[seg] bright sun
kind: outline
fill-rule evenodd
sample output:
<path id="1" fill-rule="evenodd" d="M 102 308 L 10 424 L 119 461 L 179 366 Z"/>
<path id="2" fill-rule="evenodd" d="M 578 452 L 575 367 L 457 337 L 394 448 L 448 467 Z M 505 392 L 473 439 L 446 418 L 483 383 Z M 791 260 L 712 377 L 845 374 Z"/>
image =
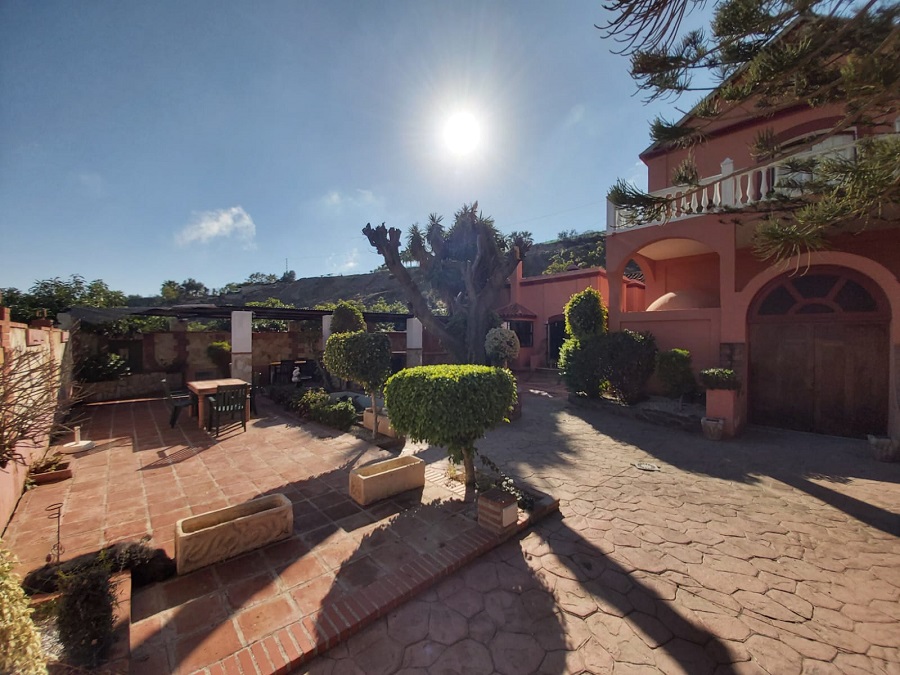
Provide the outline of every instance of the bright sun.
<path id="1" fill-rule="evenodd" d="M 448 150 L 457 155 L 466 155 L 471 153 L 479 144 L 481 137 L 480 126 L 474 116 L 467 112 L 457 112 L 447 119 L 443 132 L 443 139 Z"/>

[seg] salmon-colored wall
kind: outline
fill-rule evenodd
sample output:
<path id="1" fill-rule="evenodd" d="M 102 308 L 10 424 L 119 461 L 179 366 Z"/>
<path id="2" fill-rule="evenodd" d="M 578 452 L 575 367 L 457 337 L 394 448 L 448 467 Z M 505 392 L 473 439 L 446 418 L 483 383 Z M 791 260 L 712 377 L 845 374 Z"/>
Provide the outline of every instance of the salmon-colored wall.
<path id="1" fill-rule="evenodd" d="M 662 351 L 677 348 L 690 350 L 694 371 L 719 366 L 720 323 L 721 311 L 717 309 L 687 309 L 682 310 L 651 312 L 634 312 L 623 315 L 619 328 L 637 331 L 648 331 L 656 337 L 657 347 Z"/>
<path id="2" fill-rule="evenodd" d="M 646 306 L 639 309 L 645 309 L 665 293 L 689 290 L 700 291 L 710 295 L 718 306 L 719 292 L 719 262 L 717 253 L 710 253 L 701 255 L 658 261 L 645 261 L 644 266 L 653 267 L 653 276 L 648 276 L 645 291 Z"/>
<path id="3" fill-rule="evenodd" d="M 721 162 L 727 158 L 733 160 L 735 172 L 765 163 L 770 160 L 758 161 L 750 155 L 750 146 L 762 130 L 772 129 L 780 141 L 789 141 L 817 131 L 830 129 L 840 114 L 839 105 L 815 109 L 797 108 L 768 117 L 751 120 L 742 112 L 732 114 L 730 120 L 720 121 L 709 127 L 710 137 L 701 147 L 693 149 L 674 149 L 668 152 L 657 153 L 652 151 L 642 156 L 648 168 L 648 188 L 651 192 L 671 187 L 673 172 L 692 153 L 701 179 L 721 174 Z"/>
<path id="4" fill-rule="evenodd" d="M 40 351 L 48 359 L 53 358 L 56 363 L 61 364 L 69 347 L 68 332 L 44 325 L 42 321 L 33 322 L 31 327 L 25 324 L 10 322 L 10 308 L 0 307 L 0 368 L 6 360 L 6 353 L 12 350 Z M 36 459 L 40 458 L 48 447 L 49 439 L 35 445 L 29 443 L 20 444 L 16 449 L 22 456 L 24 463 L 10 461 L 4 469 L 0 469 L 0 533 L 4 530 L 12 515 L 23 489 L 29 466 Z"/>

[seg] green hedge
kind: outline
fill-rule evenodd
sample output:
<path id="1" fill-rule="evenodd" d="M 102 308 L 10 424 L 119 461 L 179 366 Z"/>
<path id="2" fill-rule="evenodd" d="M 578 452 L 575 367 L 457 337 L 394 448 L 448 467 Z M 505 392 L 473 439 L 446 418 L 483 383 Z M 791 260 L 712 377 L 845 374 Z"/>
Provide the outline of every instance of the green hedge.
<path id="1" fill-rule="evenodd" d="M 629 405 L 637 402 L 644 396 L 646 385 L 654 370 L 657 350 L 655 339 L 649 332 L 636 332 L 627 330 L 606 334 L 603 344 L 603 360 L 610 389 L 620 399 Z"/>
<path id="2" fill-rule="evenodd" d="M 22 675 L 46 675 L 45 657 L 42 652 L 40 635 L 32 622 L 32 611 L 17 575 L 11 573 L 15 563 L 13 556 L 0 543 L 0 673 L 16 673 Z"/>
<path id="3" fill-rule="evenodd" d="M 446 447 L 454 462 L 465 460 L 468 483 L 474 444 L 489 429 L 506 419 L 517 399 L 515 380 L 511 372 L 506 369 L 474 365 L 437 365 L 408 368 L 392 376 L 385 385 L 385 401 L 390 413 L 391 424 L 397 432 L 415 441 L 422 441 Z"/>
<path id="4" fill-rule="evenodd" d="M 583 394 L 590 398 L 599 398 L 605 386 L 606 376 L 602 361 L 604 335 L 591 335 L 581 339 L 572 337 L 565 340 L 560 350 L 558 362 L 558 367 L 564 382 L 569 390 L 574 393 Z"/>
<path id="5" fill-rule="evenodd" d="M 332 334 L 350 332 L 366 331 L 366 324 L 364 318 L 360 310 L 355 306 L 345 301 L 339 301 L 333 310 L 330 330 Z"/>
<path id="6" fill-rule="evenodd" d="M 700 373 L 700 381 L 706 389 L 739 390 L 741 385 L 736 373 L 732 369 L 722 368 L 703 369 Z"/>

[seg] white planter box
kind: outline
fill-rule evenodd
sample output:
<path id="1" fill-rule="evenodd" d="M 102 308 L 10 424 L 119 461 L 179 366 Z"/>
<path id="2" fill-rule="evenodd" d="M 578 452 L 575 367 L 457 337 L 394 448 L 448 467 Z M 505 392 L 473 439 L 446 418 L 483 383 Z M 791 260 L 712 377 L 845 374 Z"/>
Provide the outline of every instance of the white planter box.
<path id="1" fill-rule="evenodd" d="M 398 438 L 400 437 L 390 424 L 390 419 L 383 411 L 379 411 L 378 420 L 378 433 L 393 438 Z M 374 414 L 371 408 L 365 408 L 363 415 L 363 426 L 370 430 L 374 430 Z"/>
<path id="2" fill-rule="evenodd" d="M 425 463 L 421 459 L 410 456 L 405 456 L 375 463 L 367 466 L 352 470 L 349 479 L 349 491 L 352 499 L 362 505 L 367 505 L 378 500 L 412 489 L 424 487 L 425 475 Z"/>
<path id="3" fill-rule="evenodd" d="M 293 530 L 293 514 L 291 501 L 281 493 L 253 499 L 245 503 L 178 520 L 175 527 L 175 551 L 177 574 L 183 574 L 289 537 Z"/>

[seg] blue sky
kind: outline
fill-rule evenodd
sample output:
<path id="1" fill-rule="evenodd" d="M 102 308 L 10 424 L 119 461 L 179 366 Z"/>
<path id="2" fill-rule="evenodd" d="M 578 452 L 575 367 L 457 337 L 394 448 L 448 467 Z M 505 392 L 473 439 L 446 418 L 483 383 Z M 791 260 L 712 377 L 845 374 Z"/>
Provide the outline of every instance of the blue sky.
<path id="1" fill-rule="evenodd" d="M 593 26 L 606 18 L 600 1 L 456 1 L 394 0 L 387 2 L 315 1 L 68 2 L 4 0 L 0 5 L 0 227 L 2 234 L 0 287 L 29 288 L 35 280 L 79 274 L 128 293 L 155 294 L 164 280 L 194 278 L 214 288 L 255 273 L 284 273 L 286 263 L 300 277 L 368 272 L 382 262 L 360 231 L 368 221 L 405 229 L 436 211 L 451 223 L 454 210 L 475 199 L 502 231 L 530 230 L 537 242 L 552 239 L 561 231 L 605 228 L 605 192 L 617 177 L 646 181 L 636 155 L 648 145 L 648 122 L 667 105 L 645 106 L 627 73 L 628 63 Z M 480 141 L 470 154 L 455 154 L 444 144 L 443 129 L 449 116 L 463 109 L 479 123 Z"/>

